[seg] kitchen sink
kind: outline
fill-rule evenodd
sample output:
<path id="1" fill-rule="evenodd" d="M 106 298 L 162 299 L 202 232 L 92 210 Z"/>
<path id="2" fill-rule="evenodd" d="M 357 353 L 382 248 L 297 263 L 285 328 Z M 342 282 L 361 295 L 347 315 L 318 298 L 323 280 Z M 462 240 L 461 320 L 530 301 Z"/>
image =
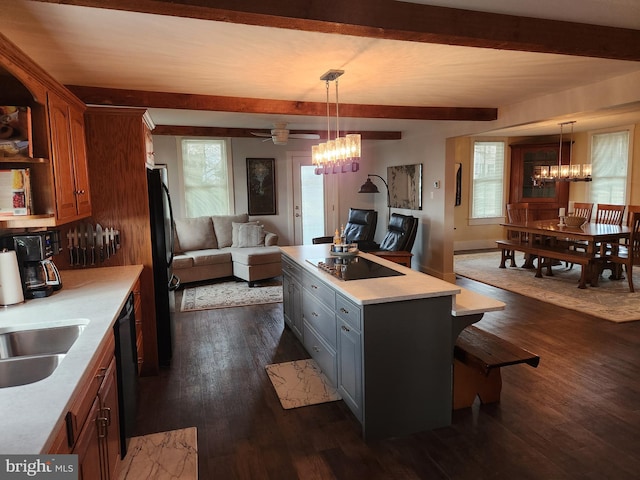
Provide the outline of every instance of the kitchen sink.
<path id="1" fill-rule="evenodd" d="M 53 354 L 51 355 L 23 356 L 0 360 L 0 388 L 7 387 L 18 386 L 36 382 L 50 376 L 57 367 L 65 355 L 63 354 Z"/>
<path id="2" fill-rule="evenodd" d="M 77 339 L 87 325 L 79 323 L 76 324 L 35 329 L 21 330 L 0 334 L 0 360 L 16 357 L 32 355 L 55 354 L 66 353 Z"/>
<path id="3" fill-rule="evenodd" d="M 31 328 L 0 333 L 0 388 L 18 386 L 36 382 L 50 376 L 54 371 L 86 327 L 88 321 L 80 319 L 72 323 L 42 328 Z"/>

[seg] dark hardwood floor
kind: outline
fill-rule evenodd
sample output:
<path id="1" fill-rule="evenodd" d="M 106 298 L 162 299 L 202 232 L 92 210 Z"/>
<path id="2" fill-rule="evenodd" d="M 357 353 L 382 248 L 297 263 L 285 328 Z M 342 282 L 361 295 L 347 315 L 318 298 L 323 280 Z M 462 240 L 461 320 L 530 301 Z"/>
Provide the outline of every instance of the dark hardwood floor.
<path id="1" fill-rule="evenodd" d="M 615 324 L 460 278 L 459 285 L 500 299 L 508 305 L 504 311 L 488 313 L 478 325 L 540 355 L 541 361 L 537 370 L 523 364 L 504 368 L 502 400 L 499 404 L 478 405 L 454 412 L 452 426 L 406 437 L 366 443 L 361 438 L 359 424 L 342 401 L 283 411 L 265 372 L 264 365 L 309 357 L 301 345 L 283 325 L 281 304 L 184 313 L 176 315 L 176 350 L 172 367 L 161 371 L 159 376 L 141 378 L 136 434 L 142 434 L 194 426 L 198 429 L 199 479 L 221 479 L 477 479 L 637 479 L 640 471 L 640 322 Z"/>

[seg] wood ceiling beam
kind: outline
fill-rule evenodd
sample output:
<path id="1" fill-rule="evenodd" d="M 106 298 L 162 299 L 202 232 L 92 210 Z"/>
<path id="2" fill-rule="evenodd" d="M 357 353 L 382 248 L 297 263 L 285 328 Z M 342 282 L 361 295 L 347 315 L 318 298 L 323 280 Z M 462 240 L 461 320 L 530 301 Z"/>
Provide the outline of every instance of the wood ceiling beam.
<path id="1" fill-rule="evenodd" d="M 627 29 L 595 25 L 475 11 L 386 0 L 316 0 L 294 1 L 234 0 L 111 0 L 107 3 L 102 0 L 36 0 L 48 3 L 66 4 L 218 21 L 308 31 L 418 42 L 591 57 L 640 61 L 640 30 Z"/>
<path id="2" fill-rule="evenodd" d="M 283 115 L 326 116 L 327 103 L 317 102 L 307 102 L 206 95 L 157 92 L 68 85 L 66 87 L 87 104 L 155 108 L 179 109 Z M 344 104 L 340 103 L 340 117 L 390 119 L 434 120 L 479 121 L 491 121 L 497 119 L 497 108 L 451 107 L 428 107 Z"/>
<path id="3" fill-rule="evenodd" d="M 260 129 L 233 128 L 221 127 L 187 126 L 161 125 L 156 125 L 153 131 L 153 135 L 190 136 L 223 137 L 250 138 L 261 138 L 252 134 L 251 132 L 270 134 L 270 130 Z M 362 140 L 398 140 L 402 139 L 402 133 L 398 131 L 359 131 L 354 133 L 360 133 Z M 320 136 L 320 140 L 327 140 L 327 131 L 313 130 L 290 130 L 290 134 L 316 134 Z M 346 134 L 352 132 L 344 131 L 340 134 Z"/>

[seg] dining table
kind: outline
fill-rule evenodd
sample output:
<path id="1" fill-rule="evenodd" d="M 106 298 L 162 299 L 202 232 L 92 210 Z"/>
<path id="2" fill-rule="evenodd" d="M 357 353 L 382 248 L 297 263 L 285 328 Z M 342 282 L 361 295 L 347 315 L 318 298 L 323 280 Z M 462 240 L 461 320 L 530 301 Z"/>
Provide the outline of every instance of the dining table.
<path id="1" fill-rule="evenodd" d="M 570 227 L 566 225 L 559 219 L 550 219 L 516 223 L 502 223 L 509 233 L 509 241 L 497 241 L 499 248 L 525 252 L 528 258 L 525 266 L 532 268 L 533 258 L 538 258 L 536 277 L 542 277 L 541 270 L 543 266 L 547 266 L 547 274 L 551 275 L 552 260 L 570 263 L 579 263 L 582 267 L 582 273 L 578 288 L 586 288 L 587 282 L 592 286 L 598 286 L 598 279 L 605 263 L 608 250 L 630 236 L 631 229 L 625 225 L 608 224 L 589 222 L 577 227 Z M 504 265 L 504 256 L 501 268 Z"/>

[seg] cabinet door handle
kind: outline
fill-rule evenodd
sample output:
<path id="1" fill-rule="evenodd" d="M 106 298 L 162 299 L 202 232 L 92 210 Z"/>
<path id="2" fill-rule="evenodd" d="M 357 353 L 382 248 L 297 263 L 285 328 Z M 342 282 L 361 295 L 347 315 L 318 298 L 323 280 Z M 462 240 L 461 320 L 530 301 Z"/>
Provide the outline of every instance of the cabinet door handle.
<path id="1" fill-rule="evenodd" d="M 105 438 L 107 434 L 107 419 L 104 417 L 98 417 L 97 419 L 96 417 L 96 422 L 98 433 L 98 437 L 101 438 Z"/>
<path id="2" fill-rule="evenodd" d="M 347 327 L 343 325 L 342 324 L 341 329 L 346 332 L 350 332 L 350 329 Z"/>
<path id="3" fill-rule="evenodd" d="M 318 287 L 316 285 L 312 284 L 311 283 L 311 288 L 314 289 L 318 289 Z"/>
<path id="4" fill-rule="evenodd" d="M 111 408 L 109 407 L 103 407 L 102 410 L 102 412 L 104 416 L 103 418 L 107 421 L 106 425 L 109 426 L 111 425 Z"/>
<path id="5" fill-rule="evenodd" d="M 342 307 L 341 306 L 340 311 L 345 314 L 349 314 L 349 311 L 345 309 Z"/>
<path id="6" fill-rule="evenodd" d="M 315 312 L 311 312 L 311 315 L 315 317 L 318 317 L 318 314 Z"/>
<path id="7" fill-rule="evenodd" d="M 315 352 L 319 352 L 321 351 L 319 347 L 315 345 L 312 347 Z"/>
<path id="8" fill-rule="evenodd" d="M 104 378 L 106 374 L 107 368 L 108 367 L 102 367 L 99 369 L 99 373 L 96 374 L 95 378 Z"/>
<path id="9" fill-rule="evenodd" d="M 76 190 L 75 193 L 77 195 L 83 195 L 85 194 L 85 190 L 83 189 L 79 190 Z"/>

